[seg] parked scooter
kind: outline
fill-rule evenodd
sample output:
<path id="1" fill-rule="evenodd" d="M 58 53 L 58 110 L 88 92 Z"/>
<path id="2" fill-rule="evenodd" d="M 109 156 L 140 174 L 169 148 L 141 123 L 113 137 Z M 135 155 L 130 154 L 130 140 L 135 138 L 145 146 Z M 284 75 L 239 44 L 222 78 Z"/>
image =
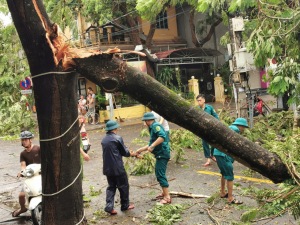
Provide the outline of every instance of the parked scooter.
<path id="1" fill-rule="evenodd" d="M 91 146 L 88 142 L 88 137 L 86 132 L 82 132 L 81 134 L 83 146 L 83 150 L 86 154 L 90 149 L 90 145 Z"/>
<path id="2" fill-rule="evenodd" d="M 40 173 L 41 171 L 41 164 L 29 164 L 25 169 L 21 171 L 21 176 L 26 178 L 24 182 L 24 187 L 25 197 L 27 202 L 29 206 L 29 210 L 31 211 L 31 218 L 33 222 L 34 225 L 41 225 L 42 223 L 42 192 L 42 181 Z"/>
<path id="3" fill-rule="evenodd" d="M 265 116 L 267 116 L 271 114 L 271 113 L 270 109 L 266 106 L 261 98 L 259 98 L 257 94 L 255 94 L 254 99 L 253 112 L 253 116 L 255 117 L 260 115 Z M 247 108 L 249 112 L 249 105 L 247 102 Z M 251 96 L 250 99 L 252 98 Z"/>

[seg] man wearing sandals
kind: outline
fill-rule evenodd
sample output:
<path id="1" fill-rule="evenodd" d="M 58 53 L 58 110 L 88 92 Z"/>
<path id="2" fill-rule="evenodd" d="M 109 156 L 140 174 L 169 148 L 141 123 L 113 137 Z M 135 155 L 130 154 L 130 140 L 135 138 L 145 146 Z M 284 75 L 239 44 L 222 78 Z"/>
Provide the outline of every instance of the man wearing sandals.
<path id="1" fill-rule="evenodd" d="M 113 215 L 117 214 L 117 211 L 114 210 L 114 198 L 117 187 L 119 191 L 121 199 L 121 211 L 127 210 L 134 209 L 134 205 L 129 205 L 129 187 L 127 175 L 123 163 L 122 156 L 126 157 L 133 156 L 124 144 L 122 137 L 117 135 L 117 128 L 120 126 L 114 121 L 107 121 L 105 131 L 107 131 L 106 136 L 102 140 L 101 144 L 103 149 L 103 174 L 107 176 L 108 186 L 106 192 L 106 204 L 105 211 Z"/>
<path id="2" fill-rule="evenodd" d="M 142 121 L 144 121 L 144 125 L 149 128 L 150 136 L 150 141 L 149 145 L 142 148 L 137 151 L 136 154 L 140 154 L 142 152 L 147 150 L 152 153 L 153 153 L 156 159 L 155 170 L 155 174 L 159 183 L 162 188 L 162 193 L 155 197 L 164 197 L 160 202 L 162 204 L 171 204 L 171 199 L 169 193 L 169 188 L 168 190 L 169 185 L 167 180 L 166 173 L 167 165 L 170 158 L 170 152 L 167 135 L 164 130 L 163 126 L 155 121 L 156 118 L 153 113 L 148 112 L 143 115 Z"/>
<path id="3" fill-rule="evenodd" d="M 234 198 L 232 194 L 233 190 L 233 182 L 234 176 L 233 171 L 233 167 L 232 163 L 235 161 L 230 157 L 216 149 L 214 151 L 214 156 L 216 157 L 218 166 L 220 170 L 221 176 L 222 174 L 221 181 L 221 198 L 228 198 L 228 203 L 233 204 L 243 204 L 243 202 L 235 199 Z M 238 133 L 242 132 L 245 128 L 248 128 L 247 120 L 243 118 L 237 118 L 234 123 L 230 126 L 228 127 Z M 227 179 L 227 185 L 228 193 L 225 192 L 225 182 Z"/>
<path id="4" fill-rule="evenodd" d="M 199 94 L 196 99 L 197 99 L 198 105 L 199 103 L 199 108 L 203 110 L 214 117 L 219 120 L 219 118 L 217 114 L 212 106 L 208 105 L 205 104 L 205 96 L 201 94 Z M 204 151 L 205 158 L 207 158 L 207 160 L 205 164 L 202 166 L 207 166 L 211 165 L 211 159 L 216 162 L 216 160 L 213 153 L 214 153 L 214 147 L 211 146 L 210 147 L 208 143 L 202 140 L 202 143 Z"/>
<path id="5" fill-rule="evenodd" d="M 32 144 L 33 138 L 34 138 L 34 134 L 29 131 L 24 131 L 20 133 L 21 145 L 25 148 L 24 151 L 22 151 L 20 155 L 21 171 L 25 169 L 27 165 L 34 164 L 39 164 L 41 163 L 40 150 L 40 146 Z M 26 201 L 24 192 L 23 188 L 23 186 L 19 195 L 19 203 L 21 207 L 20 209 L 14 211 L 12 214 L 13 217 L 16 217 L 23 213 L 27 211 L 27 209 L 25 206 Z M 17 177 L 20 178 L 21 174 L 22 173 L 18 173 Z"/>

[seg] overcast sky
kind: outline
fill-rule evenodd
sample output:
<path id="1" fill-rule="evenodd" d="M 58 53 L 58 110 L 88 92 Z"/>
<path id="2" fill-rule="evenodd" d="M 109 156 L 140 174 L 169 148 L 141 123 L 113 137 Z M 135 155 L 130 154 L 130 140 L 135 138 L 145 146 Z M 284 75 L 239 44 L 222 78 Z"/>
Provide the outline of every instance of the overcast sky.
<path id="1" fill-rule="evenodd" d="M 12 22 L 12 20 L 10 14 L 7 16 L 6 16 L 2 13 L 0 11 L 0 19 L 3 23 L 5 27 L 6 26 Z"/>

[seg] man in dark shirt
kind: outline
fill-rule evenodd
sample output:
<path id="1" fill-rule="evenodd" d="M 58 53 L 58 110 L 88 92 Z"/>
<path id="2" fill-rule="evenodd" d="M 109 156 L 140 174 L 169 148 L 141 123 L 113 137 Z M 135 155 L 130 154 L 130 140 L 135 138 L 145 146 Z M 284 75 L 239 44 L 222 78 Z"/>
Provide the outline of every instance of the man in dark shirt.
<path id="1" fill-rule="evenodd" d="M 122 156 L 128 157 L 132 155 L 124 144 L 122 137 L 117 135 L 117 128 L 120 126 L 114 121 L 109 121 L 106 125 L 105 131 L 108 131 L 106 135 L 101 142 L 103 150 L 103 174 L 107 176 L 108 185 L 106 193 L 106 204 L 105 211 L 113 215 L 118 213 L 114 209 L 114 198 L 117 187 L 119 191 L 121 199 L 121 211 L 133 209 L 134 207 L 133 205 L 129 205 L 129 187 L 127 175 L 124 166 Z"/>
<path id="2" fill-rule="evenodd" d="M 20 155 L 21 171 L 25 169 L 27 165 L 34 164 L 39 164 L 41 163 L 40 150 L 40 146 L 36 145 L 33 145 L 32 143 L 34 136 L 30 131 L 24 131 L 20 134 L 21 144 L 25 149 L 22 151 Z M 23 188 L 22 188 L 20 193 L 19 196 L 19 201 L 21 208 L 17 210 L 15 210 L 12 214 L 13 217 L 16 217 L 23 213 L 27 211 L 27 209 L 25 206 L 25 202 L 26 202 L 25 198 L 25 194 Z M 21 175 L 19 172 L 17 176 L 19 179 Z"/>

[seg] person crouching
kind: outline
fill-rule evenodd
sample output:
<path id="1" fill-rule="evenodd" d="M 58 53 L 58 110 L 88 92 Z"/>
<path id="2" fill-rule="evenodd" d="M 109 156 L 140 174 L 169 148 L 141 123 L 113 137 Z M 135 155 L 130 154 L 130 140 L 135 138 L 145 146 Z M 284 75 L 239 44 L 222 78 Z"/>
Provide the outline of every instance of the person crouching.
<path id="1" fill-rule="evenodd" d="M 164 130 L 163 126 L 155 121 L 156 118 L 153 113 L 147 112 L 149 113 L 145 113 L 142 119 L 144 121 L 144 125 L 149 128 L 150 136 L 150 141 L 149 146 L 146 146 L 136 151 L 136 154 L 140 154 L 142 152 L 147 150 L 152 153 L 153 153 L 156 159 L 155 170 L 155 174 L 159 183 L 162 188 L 162 193 L 155 197 L 164 197 L 160 202 L 162 204 L 171 204 L 171 199 L 169 193 L 169 188 L 168 190 L 169 185 L 167 180 L 166 173 L 167 165 L 170 158 L 170 151 L 168 141 L 169 140 L 165 131 Z"/>
<path id="2" fill-rule="evenodd" d="M 103 174 L 107 176 L 108 186 L 106 192 L 106 204 L 105 211 L 113 215 L 118 213 L 114 209 L 114 198 L 116 191 L 116 187 L 119 190 L 121 199 L 121 211 L 127 210 L 134 209 L 134 205 L 129 205 L 129 187 L 127 175 L 123 163 L 122 156 L 129 157 L 131 154 L 127 148 L 124 144 L 122 137 L 117 135 L 117 128 L 120 126 L 114 121 L 108 121 L 106 125 L 105 131 L 107 131 L 106 135 L 103 139 L 101 143 L 103 150 Z"/>

